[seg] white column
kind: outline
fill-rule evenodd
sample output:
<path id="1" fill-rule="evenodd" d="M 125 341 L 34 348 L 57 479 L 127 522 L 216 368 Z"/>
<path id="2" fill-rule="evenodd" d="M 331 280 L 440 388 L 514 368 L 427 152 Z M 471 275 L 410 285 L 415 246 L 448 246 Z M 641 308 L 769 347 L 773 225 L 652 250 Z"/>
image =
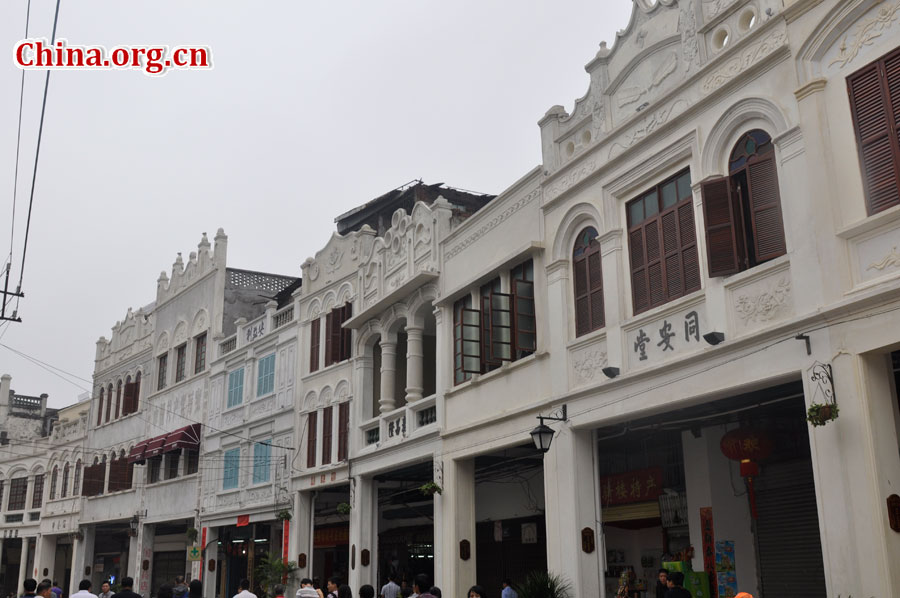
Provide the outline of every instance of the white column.
<path id="1" fill-rule="evenodd" d="M 136 587 L 139 576 L 140 564 L 140 546 L 138 540 L 138 536 L 134 535 L 129 537 L 128 561 L 126 570 L 128 576 L 132 577 L 135 581 L 135 585 Z M 132 590 L 137 591 L 135 586 Z"/>
<path id="2" fill-rule="evenodd" d="M 292 560 L 298 560 L 298 569 L 296 577 L 300 579 L 307 577 L 312 578 L 312 557 L 314 512 L 313 491 L 301 491 L 295 493 L 295 505 L 291 529 L 291 542 Z M 299 567 L 300 554 L 306 554 L 306 567 Z"/>
<path id="3" fill-rule="evenodd" d="M 216 560 L 218 555 L 218 527 L 206 527 L 207 532 L 205 545 L 201 547 L 203 553 L 201 564 L 201 577 L 203 593 L 203 598 L 215 598 L 216 582 L 217 578 L 220 573 L 218 569 L 214 571 L 209 571 L 208 564 L 210 560 Z M 202 540 L 202 527 L 201 529 L 201 542 Z"/>
<path id="4" fill-rule="evenodd" d="M 443 587 L 443 564 L 442 557 L 444 545 L 443 512 L 443 498 L 441 493 L 435 493 L 433 496 L 433 546 L 434 554 L 433 563 L 434 567 L 433 584 L 439 587 Z M 443 472 L 443 464 L 438 454 L 433 456 L 433 479 L 439 486 L 444 487 Z"/>
<path id="5" fill-rule="evenodd" d="M 78 585 L 83 577 L 84 562 L 85 562 L 84 556 L 83 541 L 75 537 L 72 544 L 72 552 L 70 568 L 70 578 L 69 580 L 70 594 L 77 592 Z"/>
<path id="6" fill-rule="evenodd" d="M 55 567 L 56 545 L 56 540 L 57 536 L 52 536 L 45 534 L 41 534 L 37 539 L 35 555 L 35 579 L 40 580 L 46 577 L 52 578 Z M 45 568 L 48 573 L 43 573 Z"/>
<path id="7" fill-rule="evenodd" d="M 599 518 L 596 508 L 594 450 L 590 431 L 574 430 L 564 423 L 544 458 L 544 478 L 546 507 L 547 553 L 548 570 L 568 578 L 573 583 L 573 594 L 577 596 L 599 596 L 603 585 L 600 565 Z M 589 553 L 583 550 L 581 531 L 587 527 L 594 535 L 594 550 Z"/>
<path id="8" fill-rule="evenodd" d="M 355 476 L 351 482 L 354 486 L 350 517 L 350 538 L 351 550 L 355 545 L 355 567 L 351 567 L 349 574 L 349 585 L 355 589 L 367 583 L 377 587 L 378 568 L 376 559 L 377 533 L 377 491 L 376 484 L 373 478 L 364 476 Z M 369 552 L 369 565 L 362 566 L 362 554 L 365 549 Z"/>
<path id="9" fill-rule="evenodd" d="M 155 526 L 152 524 L 140 523 L 138 531 L 138 544 L 139 548 L 138 555 L 138 575 L 135 579 L 135 583 L 138 587 L 133 590 L 143 596 L 149 596 L 151 590 L 150 586 L 152 578 L 153 551 L 153 547 L 155 536 Z M 146 570 L 143 566 L 143 560 L 149 561 Z"/>
<path id="10" fill-rule="evenodd" d="M 396 352 L 397 340 L 395 334 L 385 334 L 381 339 L 380 343 L 381 351 L 381 382 L 380 387 L 381 391 L 379 403 L 381 413 L 386 413 L 395 409 L 395 396 L 394 398 L 395 384 Z"/>
<path id="11" fill-rule="evenodd" d="M 423 364 L 424 360 L 423 337 L 423 327 L 416 325 L 406 325 L 407 339 L 407 361 L 406 402 L 411 403 L 421 399 L 423 395 Z"/>
<path id="12" fill-rule="evenodd" d="M 435 392 L 438 396 L 442 396 L 445 388 L 446 372 L 452 372 L 453 367 L 452 358 L 446 358 L 446 350 L 448 342 L 452 342 L 453 337 L 453 333 L 451 325 L 442 330 L 442 311 L 440 307 L 436 307 L 433 311 L 435 322 L 435 332 L 436 336 L 435 351 Z"/>
<path id="13" fill-rule="evenodd" d="M 17 595 L 19 589 L 21 589 L 25 579 L 28 578 L 27 563 L 31 539 L 27 537 L 22 537 L 22 544 L 18 575 Z"/>
<path id="14" fill-rule="evenodd" d="M 442 537 L 441 557 L 442 561 L 441 569 L 442 573 L 441 585 L 442 593 L 448 596 L 462 596 L 476 578 L 476 559 L 475 490 L 474 459 L 456 460 L 444 459 L 444 491 L 440 502 L 443 520 L 449 522 L 447 532 Z M 460 549 L 462 541 L 468 541 L 470 557 L 464 561 L 460 556 Z"/>

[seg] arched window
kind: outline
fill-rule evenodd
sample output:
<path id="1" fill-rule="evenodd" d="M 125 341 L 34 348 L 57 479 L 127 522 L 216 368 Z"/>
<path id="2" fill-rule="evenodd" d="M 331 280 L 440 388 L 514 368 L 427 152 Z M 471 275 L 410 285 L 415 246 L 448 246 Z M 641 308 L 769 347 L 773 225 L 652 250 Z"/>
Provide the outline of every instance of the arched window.
<path id="1" fill-rule="evenodd" d="M 79 458 L 76 462 L 73 478 L 73 496 L 77 496 L 80 491 L 81 472 L 82 466 L 82 462 Z"/>
<path id="2" fill-rule="evenodd" d="M 724 276 L 748 269 L 785 254 L 786 249 L 774 148 L 769 134 L 759 129 L 754 129 L 742 135 L 735 145 L 729 158 L 729 176 L 705 181 L 702 188 L 706 230 L 709 271 L 710 276 Z"/>
<path id="3" fill-rule="evenodd" d="M 116 392 L 115 415 L 114 414 L 115 419 L 119 419 L 122 393 L 122 382 L 120 379 L 117 383 Z"/>
<path id="4" fill-rule="evenodd" d="M 51 475 L 50 492 L 49 497 L 50 501 L 56 498 L 56 492 L 58 476 L 58 466 L 54 465 Z"/>
<path id="5" fill-rule="evenodd" d="M 102 387 L 100 390 L 98 402 L 97 417 L 96 425 L 99 426 L 102 422 L 103 412 L 104 394 L 104 390 Z"/>
<path id="6" fill-rule="evenodd" d="M 604 327 L 605 323 L 600 245 L 597 239 L 598 234 L 596 229 L 592 227 L 587 227 L 578 234 L 573 249 L 574 291 L 575 306 L 576 336 L 580 336 L 587 333 Z"/>
<path id="7" fill-rule="evenodd" d="M 107 401 L 105 415 L 105 421 L 108 422 L 110 421 L 113 393 L 113 386 L 110 382 L 107 389 Z"/>
<path id="8" fill-rule="evenodd" d="M 67 495 L 68 486 L 69 474 L 70 467 L 68 461 L 64 466 L 63 470 L 62 483 L 60 490 L 60 497 L 64 499 Z"/>
<path id="9" fill-rule="evenodd" d="M 137 412 L 139 403 L 140 392 L 141 388 L 141 373 L 139 370 L 136 374 L 134 384 L 134 390 L 133 407 L 131 412 Z"/>

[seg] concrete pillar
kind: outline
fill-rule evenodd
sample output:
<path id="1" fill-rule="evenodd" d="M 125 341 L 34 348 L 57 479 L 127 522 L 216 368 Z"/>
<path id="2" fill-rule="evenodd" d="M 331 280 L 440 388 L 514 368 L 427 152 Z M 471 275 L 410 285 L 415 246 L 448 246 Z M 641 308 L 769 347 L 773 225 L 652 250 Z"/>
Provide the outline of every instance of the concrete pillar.
<path id="1" fill-rule="evenodd" d="M 442 502 L 443 500 L 441 492 L 433 494 L 433 517 L 434 577 L 433 584 L 439 587 L 443 587 L 443 566 L 442 557 L 444 530 L 443 506 Z M 433 460 L 433 480 L 443 488 L 444 487 L 443 474 L 443 465 L 439 455 L 434 455 Z"/>
<path id="2" fill-rule="evenodd" d="M 8 419 L 8 412 L 10 404 L 9 396 L 10 397 L 11 376 L 8 374 L 3 374 L 0 378 L 0 421 L 5 423 Z"/>
<path id="3" fill-rule="evenodd" d="M 80 581 L 86 578 L 90 578 L 90 573 L 86 573 L 86 568 L 91 567 L 93 560 L 95 530 L 93 526 L 87 526 L 82 529 L 83 538 L 80 541 L 77 537 L 73 540 L 70 585 L 71 593 L 76 592 Z"/>
<path id="4" fill-rule="evenodd" d="M 138 538 L 139 554 L 138 559 L 139 567 L 138 576 L 134 578 L 137 586 L 134 591 L 144 596 L 149 596 L 151 591 L 152 570 L 153 560 L 153 548 L 155 536 L 155 527 L 153 524 L 141 523 L 138 529 Z M 148 560 L 146 568 L 142 565 Z"/>
<path id="5" fill-rule="evenodd" d="M 568 578 L 573 583 L 573 594 L 577 596 L 599 596 L 603 586 L 599 534 L 595 479 L 596 473 L 591 431 L 576 430 L 563 423 L 549 450 L 544 457 L 544 482 L 545 490 L 548 570 Z M 582 532 L 588 528 L 594 537 L 594 551 L 589 553 L 584 551 L 582 545 Z"/>
<path id="6" fill-rule="evenodd" d="M 292 560 L 298 560 L 297 578 L 312 577 L 313 536 L 314 520 L 314 491 L 301 491 L 296 493 L 294 499 L 295 503 L 294 514 L 292 521 L 291 544 Z M 306 567 L 300 567 L 300 554 L 306 554 Z"/>
<path id="7" fill-rule="evenodd" d="M 22 537 L 21 552 L 18 571 L 17 594 L 21 589 L 23 594 L 24 592 L 22 585 L 25 579 L 29 577 L 28 572 L 27 564 L 30 547 L 30 543 L 31 539 L 27 537 Z"/>
<path id="8" fill-rule="evenodd" d="M 397 339 L 395 334 L 390 335 L 385 334 L 381 339 L 380 343 L 381 349 L 381 370 L 380 391 L 381 389 L 379 404 L 381 413 L 386 413 L 394 410 L 396 404 L 394 395 L 395 387 L 396 353 Z"/>
<path id="9" fill-rule="evenodd" d="M 423 383 L 423 364 L 424 360 L 423 337 L 423 330 L 422 326 L 407 325 L 406 329 L 407 335 L 407 369 L 406 402 L 411 403 L 421 399 L 423 395 L 424 386 Z"/>
<path id="10" fill-rule="evenodd" d="M 444 595 L 451 596 L 462 596 L 476 578 L 476 560 L 475 489 L 475 466 L 474 459 L 455 460 L 448 458 L 443 461 L 444 489 L 440 502 L 442 520 L 448 522 L 446 533 L 442 535 L 442 545 L 440 553 L 442 577 L 440 586 Z M 469 545 L 469 559 L 463 560 L 460 555 L 461 544 L 465 540 Z"/>
<path id="11" fill-rule="evenodd" d="M 203 594 L 203 598 L 215 598 L 216 584 L 216 580 L 219 573 L 218 568 L 214 571 L 209 571 L 208 565 L 210 560 L 217 561 L 218 553 L 219 527 L 206 527 L 206 537 L 205 544 L 200 548 L 204 551 L 201 563 L 202 567 L 200 578 L 202 582 Z M 201 542 L 202 540 L 202 527 L 201 529 Z"/>
<path id="12" fill-rule="evenodd" d="M 351 551 L 355 545 L 355 567 L 351 566 L 349 574 L 349 583 L 351 587 L 358 588 L 366 583 L 377 587 L 378 581 L 377 577 L 378 573 L 376 547 L 377 549 L 377 523 L 378 519 L 376 483 L 373 478 L 365 476 L 354 476 L 351 482 L 353 486 L 351 503 L 352 507 L 350 515 L 350 537 Z M 369 554 L 369 564 L 363 567 L 361 559 L 363 550 L 367 550 Z"/>
<path id="13" fill-rule="evenodd" d="M 435 322 L 435 332 L 437 341 L 435 344 L 435 392 L 439 397 L 443 395 L 445 388 L 447 378 L 446 373 L 452 371 L 453 366 L 452 359 L 446 357 L 446 344 L 445 339 L 452 339 L 452 325 L 442 330 L 442 309 L 436 306 L 433 311 Z"/>
<path id="14" fill-rule="evenodd" d="M 140 552 L 138 540 L 138 535 L 129 536 L 128 562 L 126 570 L 128 576 L 132 577 L 135 581 L 139 578 L 140 559 Z"/>
<path id="15" fill-rule="evenodd" d="M 37 539 L 35 556 L 34 577 L 39 581 L 46 577 L 53 578 L 55 567 L 55 562 L 57 543 L 57 536 L 53 536 L 45 534 L 41 534 Z M 44 573 L 45 568 L 47 572 Z"/>

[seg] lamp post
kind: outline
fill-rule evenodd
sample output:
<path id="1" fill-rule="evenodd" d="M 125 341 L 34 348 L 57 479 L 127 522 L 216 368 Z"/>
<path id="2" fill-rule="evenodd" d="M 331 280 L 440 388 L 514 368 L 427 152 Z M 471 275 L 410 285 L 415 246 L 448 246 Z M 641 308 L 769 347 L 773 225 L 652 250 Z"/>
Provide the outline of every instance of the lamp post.
<path id="1" fill-rule="evenodd" d="M 562 405 L 559 411 L 560 416 L 536 416 L 539 421 L 539 425 L 530 432 L 532 438 L 536 449 L 543 453 L 548 452 L 553 438 L 554 433 L 553 429 L 543 423 L 545 420 L 554 421 L 567 421 L 567 405 Z"/>

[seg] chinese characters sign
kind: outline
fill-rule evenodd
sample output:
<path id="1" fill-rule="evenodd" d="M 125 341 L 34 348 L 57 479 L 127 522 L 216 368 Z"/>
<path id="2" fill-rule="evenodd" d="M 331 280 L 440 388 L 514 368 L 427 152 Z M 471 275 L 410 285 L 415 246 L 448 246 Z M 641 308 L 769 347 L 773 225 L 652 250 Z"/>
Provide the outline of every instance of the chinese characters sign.
<path id="1" fill-rule="evenodd" d="M 317 528 L 314 532 L 314 547 L 320 547 L 344 545 L 349 543 L 349 526 L 340 526 L 338 527 Z"/>
<path id="2" fill-rule="evenodd" d="M 601 503 L 604 507 L 657 500 L 662 491 L 662 468 L 656 467 L 601 478 Z"/>
<path id="3" fill-rule="evenodd" d="M 249 343 L 262 336 L 265 334 L 265 322 L 266 321 L 262 320 L 252 326 L 245 328 L 246 342 Z"/>
<path id="4" fill-rule="evenodd" d="M 709 579 L 711 596 L 718 596 L 717 588 L 716 558 L 712 507 L 700 507 L 700 514 L 704 570 L 707 574 Z"/>
<path id="5" fill-rule="evenodd" d="M 682 312 L 667 316 L 658 321 L 647 323 L 635 329 L 626 331 L 625 346 L 629 364 L 632 368 L 645 366 L 668 358 L 684 351 L 697 350 L 705 346 L 702 336 L 707 331 L 702 306 L 693 305 Z"/>

